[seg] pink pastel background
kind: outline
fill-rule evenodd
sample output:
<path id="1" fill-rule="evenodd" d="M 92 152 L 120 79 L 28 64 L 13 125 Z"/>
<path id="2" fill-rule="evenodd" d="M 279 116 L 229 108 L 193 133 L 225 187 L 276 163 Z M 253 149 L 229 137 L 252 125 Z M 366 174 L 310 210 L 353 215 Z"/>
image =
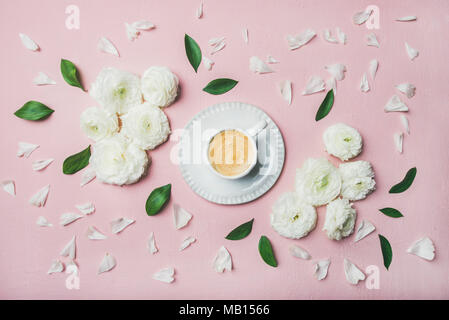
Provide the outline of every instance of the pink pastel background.
<path id="1" fill-rule="evenodd" d="M 16 180 L 17 197 L 0 192 L 0 297 L 8 299 L 22 298 L 65 299 L 135 298 L 140 299 L 293 299 L 345 298 L 357 299 L 449 299 L 449 228 L 448 67 L 449 44 L 445 36 L 449 28 L 449 1 L 300 1 L 296 0 L 204 1 L 204 17 L 198 21 L 194 13 L 202 0 L 164 1 L 109 1 L 17 0 L 1 2 L 0 30 L 2 47 L 0 55 L 2 102 L 0 121 L 1 151 L 0 180 Z M 177 142 L 170 141 L 151 153 L 153 160 L 149 176 L 137 184 L 125 187 L 109 186 L 96 181 L 80 189 L 81 173 L 71 176 L 62 174 L 62 162 L 67 156 L 83 149 L 91 142 L 79 130 L 79 115 L 85 108 L 97 104 L 88 94 L 65 83 L 59 71 L 59 60 L 66 57 L 79 67 L 84 85 L 88 89 L 102 67 L 112 66 L 140 74 L 150 65 L 167 65 L 179 76 L 182 92 L 180 99 L 166 110 L 173 130 L 181 128 L 200 110 L 221 101 L 241 101 L 257 105 L 269 114 L 282 130 L 286 146 L 285 168 L 277 184 L 266 195 L 251 203 L 231 207 L 212 204 L 195 195 L 183 180 L 178 167 L 169 160 L 170 152 Z M 358 158 L 371 161 L 376 171 L 377 191 L 365 200 L 354 203 L 359 221 L 369 219 L 378 230 L 357 244 L 352 237 L 339 242 L 329 240 L 322 230 L 325 208 L 320 208 L 317 228 L 308 237 L 296 241 L 283 238 L 271 229 L 269 222 L 270 208 L 280 194 L 293 189 L 295 169 L 308 157 L 327 156 L 320 136 L 325 128 L 337 122 L 344 122 L 358 129 L 364 137 L 364 151 Z M 324 65 L 338 62 L 347 65 L 346 79 L 340 82 L 333 110 L 324 120 L 316 123 L 313 117 L 325 93 L 306 96 L 300 94 L 308 78 L 314 74 L 328 78 Z M 152 188 L 172 182 L 172 199 L 195 215 L 189 226 L 177 232 L 173 226 L 171 207 L 154 217 L 147 216 L 143 205 Z M 394 85 L 409 81 L 417 86 L 416 96 L 411 99 L 399 94 L 409 107 L 410 136 L 405 135 L 403 155 L 394 151 L 393 134 L 402 130 L 399 114 L 383 112 L 383 106 L 396 91 Z M 80 290 L 68 290 L 65 286 L 66 273 L 47 275 L 49 266 L 73 235 L 77 235 L 77 262 L 80 267 Z M 210 57 L 209 38 L 226 36 L 226 48 L 212 57 L 216 64 L 210 72 L 201 65 L 196 75 L 186 59 L 183 42 L 184 32 L 196 39 L 206 56 Z M 380 268 L 380 290 L 367 290 L 364 281 L 353 287 L 346 281 L 343 270 L 343 257 L 348 258 L 364 270 L 370 264 Z M 353 14 L 374 3 L 380 8 L 380 30 L 375 30 L 381 48 L 367 47 L 364 39 L 371 30 L 351 23 Z M 56 110 L 48 120 L 35 123 L 16 118 L 12 113 L 29 100 L 38 100 Z M 436 259 L 430 263 L 405 252 L 410 244 L 424 236 L 429 236 L 436 244 Z M 97 209 L 94 214 L 65 227 L 58 226 L 60 213 L 76 210 L 74 205 L 92 200 Z M 201 90 L 208 81 L 220 77 L 239 79 L 237 87 L 223 96 L 208 95 Z M 258 238 L 263 234 L 271 239 L 280 266 L 274 269 L 262 262 L 257 249 Z M 272 74 L 258 75 L 248 71 L 249 57 L 256 55 L 263 59 L 269 54 L 279 60 Z M 288 51 L 285 35 L 298 33 L 311 27 L 320 34 L 306 46 L 294 51 Z M 151 20 L 157 27 L 131 42 L 126 38 L 124 23 L 141 19 Z M 221 244 L 232 254 L 234 270 L 219 275 L 212 268 L 212 261 Z M 413 165 L 419 169 L 413 186 L 403 194 L 391 195 L 387 192 Z M 230 229 L 254 217 L 254 229 L 248 238 L 234 242 L 223 239 Z M 367 94 L 358 89 L 361 77 L 374 57 L 380 61 L 378 74 Z M 349 36 L 347 45 L 325 43 L 321 36 L 323 29 L 340 27 Z M 389 271 L 384 269 L 377 231 L 390 240 L 395 255 Z M 45 184 L 52 184 L 45 208 L 32 207 L 27 200 Z M 332 261 L 328 276 L 323 282 L 313 277 L 313 261 L 329 257 Z M 80 7 L 80 30 L 67 30 L 65 8 L 71 4 Z M 134 218 L 136 223 L 117 236 L 110 233 L 109 222 L 122 216 Z M 176 267 L 176 281 L 169 285 L 151 279 L 153 273 L 166 266 Z M 293 103 L 288 107 L 278 92 L 277 83 L 286 78 L 293 82 Z M 99 52 L 96 47 L 100 36 L 108 37 L 118 47 L 120 58 Z M 117 258 L 116 269 L 97 276 L 97 270 L 105 251 Z M 19 140 L 41 145 L 28 159 L 17 158 L 16 153 Z M 312 261 L 297 260 L 289 255 L 288 246 L 297 244 L 311 252 Z M 19 39 L 18 32 L 26 33 L 40 45 L 41 52 L 26 51 Z M 58 82 L 53 86 L 36 87 L 31 80 L 42 70 Z M 90 224 L 109 235 L 106 241 L 91 241 L 84 235 Z M 31 161 L 54 157 L 56 161 L 42 172 L 32 172 Z M 399 208 L 406 217 L 394 220 L 379 213 L 378 209 L 387 206 Z M 145 247 L 150 231 L 154 232 L 160 253 L 151 256 Z M 411 62 L 404 49 L 405 40 L 420 51 L 419 57 Z M 181 241 L 191 234 L 198 241 L 184 252 L 177 252 Z M 39 215 L 47 217 L 56 227 L 42 229 L 35 224 Z M 416 14 L 419 21 L 404 24 L 393 19 Z M 241 31 L 246 26 L 249 31 L 249 44 L 243 43 Z"/>

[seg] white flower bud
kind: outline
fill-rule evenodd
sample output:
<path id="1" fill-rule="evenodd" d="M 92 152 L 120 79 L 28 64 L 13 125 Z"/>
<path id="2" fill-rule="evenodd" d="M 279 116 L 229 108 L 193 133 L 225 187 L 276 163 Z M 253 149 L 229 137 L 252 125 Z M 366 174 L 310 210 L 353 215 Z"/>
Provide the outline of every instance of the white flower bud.
<path id="1" fill-rule="evenodd" d="M 331 126 L 326 129 L 323 135 L 323 139 L 325 146 L 327 152 L 332 155 L 339 158 L 343 161 L 353 158 L 361 153 L 362 147 L 362 138 L 357 130 L 345 124 L 341 123 L 336 124 Z"/>
<path id="2" fill-rule="evenodd" d="M 153 66 L 146 70 L 143 75 L 141 81 L 141 86 L 145 101 L 150 103 L 151 105 L 159 107 L 166 107 L 170 105 L 175 99 L 177 95 L 178 87 L 178 80 L 177 76 L 170 71 L 167 67 Z"/>
<path id="3" fill-rule="evenodd" d="M 118 132 L 118 119 L 116 114 L 111 114 L 106 110 L 95 107 L 90 107 L 83 111 L 80 117 L 80 125 L 82 130 L 90 140 L 99 141 L 104 138 L 109 137 Z"/>
<path id="4" fill-rule="evenodd" d="M 328 239 L 340 240 L 344 237 L 346 237 L 353 233 L 355 223 L 356 215 L 356 210 L 352 208 L 352 204 L 346 199 L 340 199 L 340 198 L 331 202 L 327 205 L 325 221 L 324 225 L 323 230 L 327 232 Z"/>

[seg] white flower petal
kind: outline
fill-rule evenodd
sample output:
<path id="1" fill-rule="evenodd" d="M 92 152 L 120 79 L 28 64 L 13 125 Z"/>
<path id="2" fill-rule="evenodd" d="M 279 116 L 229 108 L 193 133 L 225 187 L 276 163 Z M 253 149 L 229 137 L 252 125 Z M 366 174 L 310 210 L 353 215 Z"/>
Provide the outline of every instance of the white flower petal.
<path id="1" fill-rule="evenodd" d="M 50 223 L 49 222 L 45 217 L 41 216 L 39 216 L 36 222 L 36 224 L 42 227 L 51 227 L 54 226 Z"/>
<path id="2" fill-rule="evenodd" d="M 58 273 L 63 272 L 64 270 L 64 264 L 58 259 L 54 260 L 53 260 L 52 264 L 49 269 L 47 273 L 47 274 Z"/>
<path id="3" fill-rule="evenodd" d="M 319 92 L 325 90 L 325 84 L 324 80 L 320 77 L 318 76 L 313 76 L 311 77 L 310 77 L 306 85 L 306 88 L 303 90 L 302 95 L 307 95 Z"/>
<path id="4" fill-rule="evenodd" d="M 279 62 L 279 61 L 270 55 L 268 55 L 267 58 L 266 62 L 270 64 L 280 63 Z"/>
<path id="5" fill-rule="evenodd" d="M 129 218 L 123 217 L 122 217 L 115 220 L 110 223 L 112 233 L 117 234 L 124 230 L 127 227 L 135 222 L 135 220 Z"/>
<path id="6" fill-rule="evenodd" d="M 354 242 L 358 242 L 359 241 L 374 231 L 375 231 L 375 227 L 371 222 L 367 220 L 363 220 L 359 225 L 355 236 Z"/>
<path id="7" fill-rule="evenodd" d="M 51 85 L 56 84 L 56 82 L 43 72 L 39 72 L 37 76 L 33 79 L 33 83 L 37 85 Z"/>
<path id="8" fill-rule="evenodd" d="M 116 265 L 116 260 L 113 256 L 108 253 L 106 253 L 102 260 L 98 270 L 98 274 L 100 274 L 104 272 L 107 272 L 113 269 Z"/>
<path id="9" fill-rule="evenodd" d="M 63 213 L 60 217 L 60 225 L 65 226 L 83 217 L 83 215 L 75 213 L 67 212 L 69 213 Z"/>
<path id="10" fill-rule="evenodd" d="M 127 36 L 130 41 L 132 41 L 136 39 L 140 33 L 138 29 L 131 25 L 127 23 L 125 23 L 126 33 Z"/>
<path id="11" fill-rule="evenodd" d="M 152 66 L 146 70 L 142 76 L 141 82 L 142 92 L 147 104 L 159 107 L 166 107 L 173 103 L 177 97 L 179 81 L 177 77 L 169 68 L 161 66 Z"/>
<path id="12" fill-rule="evenodd" d="M 6 180 L 1 183 L 3 190 L 13 196 L 17 195 L 16 194 L 15 189 L 15 182 L 12 180 Z"/>
<path id="13" fill-rule="evenodd" d="M 287 35 L 286 40 L 287 38 L 288 45 L 290 50 L 294 50 L 301 47 L 305 45 L 315 37 L 316 35 L 315 31 L 311 29 L 308 29 L 295 36 L 291 35 Z"/>
<path id="14" fill-rule="evenodd" d="M 192 218 L 192 215 L 184 209 L 177 204 L 175 203 L 173 204 L 173 208 L 174 224 L 176 229 L 180 229 L 186 226 Z"/>
<path id="15" fill-rule="evenodd" d="M 368 47 L 369 46 L 374 46 L 378 48 L 379 48 L 380 45 L 375 34 L 373 33 L 369 33 L 371 34 L 368 34 L 366 39 Z"/>
<path id="16" fill-rule="evenodd" d="M 158 249 L 155 242 L 154 234 L 155 233 L 151 232 L 147 243 L 149 252 L 152 254 L 154 254 L 158 252 Z"/>
<path id="17" fill-rule="evenodd" d="M 55 159 L 50 158 L 49 159 L 41 160 L 39 160 L 33 161 L 32 165 L 32 169 L 35 171 L 39 171 L 44 169 L 51 164 L 54 160 Z"/>
<path id="18" fill-rule="evenodd" d="M 292 88 L 291 81 L 287 80 L 283 81 L 281 81 L 279 85 L 281 94 L 284 100 L 288 102 L 288 105 L 291 105 L 292 97 Z"/>
<path id="19" fill-rule="evenodd" d="M 225 37 L 217 37 L 210 39 L 208 42 L 209 45 L 212 46 L 216 46 L 218 45 L 225 40 Z"/>
<path id="20" fill-rule="evenodd" d="M 396 21 L 404 22 L 415 21 L 417 20 L 417 17 L 415 16 L 403 16 L 405 17 L 397 18 Z"/>
<path id="21" fill-rule="evenodd" d="M 205 56 L 202 56 L 202 61 L 205 68 L 210 71 L 215 63 L 215 62 Z"/>
<path id="22" fill-rule="evenodd" d="M 252 56 L 249 61 L 249 67 L 250 71 L 261 74 L 274 72 L 266 63 L 259 58 L 255 56 Z"/>
<path id="23" fill-rule="evenodd" d="M 317 279 L 318 280 L 323 280 L 327 275 L 329 266 L 331 262 L 330 259 L 327 259 L 318 261 L 314 264 L 315 270 L 315 276 Z"/>
<path id="24" fill-rule="evenodd" d="M 343 199 L 337 198 L 328 204 L 326 208 L 326 215 L 323 230 L 326 231 L 328 238 L 334 240 L 339 240 L 352 234 L 354 230 L 355 223 L 356 217 L 356 210 L 352 207 L 352 203 L 349 203 L 348 199 Z"/>
<path id="25" fill-rule="evenodd" d="M 407 54 L 411 60 L 414 60 L 419 55 L 419 51 L 409 46 L 410 45 L 406 42 L 405 41 L 405 46 Z"/>
<path id="26" fill-rule="evenodd" d="M 188 247 L 197 240 L 195 239 L 197 238 L 195 238 L 191 236 L 190 236 L 186 238 L 185 238 L 181 244 L 180 249 L 179 247 L 179 251 L 182 251 Z"/>
<path id="27" fill-rule="evenodd" d="M 355 265 L 352 262 L 345 258 L 344 261 L 344 269 L 346 278 L 348 282 L 354 285 L 358 284 L 359 281 L 365 279 L 365 274 Z"/>
<path id="28" fill-rule="evenodd" d="M 79 211 L 85 215 L 91 214 L 95 211 L 95 207 L 93 203 L 91 202 L 86 202 L 88 203 L 80 204 L 76 205 L 76 207 Z"/>
<path id="29" fill-rule="evenodd" d="M 416 87 L 413 84 L 409 83 L 403 83 L 395 86 L 401 92 L 407 96 L 407 98 L 412 98 L 415 94 Z"/>
<path id="30" fill-rule="evenodd" d="M 226 46 L 226 42 L 224 38 L 222 38 L 222 40 L 213 46 L 213 49 L 210 54 L 212 55 L 218 52 L 219 51 L 220 51 Z"/>
<path id="31" fill-rule="evenodd" d="M 336 28 L 337 34 L 338 39 L 341 44 L 346 44 L 347 40 L 347 35 L 338 27 Z"/>
<path id="32" fill-rule="evenodd" d="M 360 88 L 361 91 L 364 92 L 368 92 L 370 89 L 369 84 L 368 82 L 366 73 L 364 73 L 361 79 Z"/>
<path id="33" fill-rule="evenodd" d="M 369 66 L 369 72 L 371 76 L 371 77 L 374 81 L 377 72 L 379 63 L 378 60 L 374 59 L 370 61 Z"/>
<path id="34" fill-rule="evenodd" d="M 87 168 L 86 168 L 82 174 L 82 177 L 80 185 L 81 187 L 87 184 L 93 180 L 96 176 L 96 172 L 94 168 L 90 166 Z"/>
<path id="35" fill-rule="evenodd" d="M 345 73 L 347 70 L 345 65 L 337 63 L 338 64 L 334 64 L 325 66 L 325 68 L 336 80 L 340 81 L 344 79 L 345 77 Z"/>
<path id="36" fill-rule="evenodd" d="M 31 153 L 39 147 L 39 145 L 29 143 L 25 142 L 20 142 L 19 141 L 18 146 L 17 156 L 20 157 L 24 156 L 28 158 Z"/>
<path id="37" fill-rule="evenodd" d="M 71 259 L 75 259 L 76 255 L 76 236 L 73 236 L 73 237 L 66 245 L 62 250 L 60 253 L 61 256 L 70 257 Z"/>
<path id="38" fill-rule="evenodd" d="M 385 112 L 406 112 L 409 110 L 406 104 L 403 102 L 401 100 L 397 95 L 393 95 L 389 100 L 385 106 L 384 108 Z"/>
<path id="39" fill-rule="evenodd" d="M 366 11 L 356 12 L 358 13 L 354 14 L 353 19 L 354 24 L 360 25 L 366 22 L 370 16 L 372 11 L 373 10 L 368 10 L 370 11 Z"/>
<path id="40" fill-rule="evenodd" d="M 410 134 L 409 122 L 407 117 L 405 115 L 401 114 L 401 121 L 407 134 Z"/>
<path id="41" fill-rule="evenodd" d="M 30 198 L 29 203 L 35 206 L 40 207 L 44 206 L 46 202 L 48 195 L 50 187 L 50 185 L 47 185 L 41 189 L 35 194 Z"/>
<path id="42" fill-rule="evenodd" d="M 411 247 L 407 249 L 407 252 L 413 254 L 426 260 L 431 261 L 434 259 L 435 255 L 435 248 L 433 243 L 431 239 L 427 237 L 424 237 L 413 243 Z"/>
<path id="43" fill-rule="evenodd" d="M 197 19 L 198 19 L 202 18 L 203 12 L 203 3 L 200 3 L 200 6 L 198 7 L 196 11 L 196 15 Z"/>
<path id="44" fill-rule="evenodd" d="M 327 42 L 334 43 L 338 43 L 338 40 L 336 38 L 331 35 L 331 31 L 328 29 L 324 29 L 323 33 L 323 37 Z"/>
<path id="45" fill-rule="evenodd" d="M 245 27 L 242 31 L 242 35 L 243 39 L 246 44 L 249 42 L 248 33 L 248 29 L 246 28 Z"/>
<path id="46" fill-rule="evenodd" d="M 94 240 L 102 240 L 107 238 L 108 237 L 99 231 L 93 226 L 89 226 L 86 234 L 89 239 Z"/>
<path id="47" fill-rule="evenodd" d="M 99 50 L 109 54 L 115 55 L 115 56 L 119 57 L 119 53 L 117 49 L 110 40 L 104 37 L 101 37 L 98 42 L 97 46 Z"/>
<path id="48" fill-rule="evenodd" d="M 221 246 L 214 259 L 213 263 L 213 267 L 215 271 L 221 273 L 226 270 L 227 271 L 232 271 L 232 259 L 227 249 L 223 246 Z"/>
<path id="49" fill-rule="evenodd" d="M 153 279 L 163 282 L 168 283 L 172 283 L 175 279 L 174 280 L 174 275 L 175 271 L 174 268 L 169 267 L 167 268 L 162 269 L 154 274 L 153 275 Z"/>
<path id="50" fill-rule="evenodd" d="M 155 25 L 149 21 L 145 20 L 142 20 L 134 22 L 130 25 L 134 28 L 138 30 L 142 30 L 147 31 L 152 29 L 155 28 Z"/>
<path id="51" fill-rule="evenodd" d="M 375 190 L 376 183 L 374 179 L 374 172 L 370 163 L 366 161 L 361 160 L 359 161 L 354 161 L 340 164 L 339 168 L 339 172 L 341 176 L 342 181 L 341 196 L 351 201 L 354 201 L 364 199 L 369 194 Z"/>
<path id="52" fill-rule="evenodd" d="M 323 136 L 323 140 L 327 152 L 332 155 L 339 158 L 343 161 L 351 159 L 359 155 L 362 150 L 363 141 L 361 136 L 359 132 L 354 128 L 347 125 L 343 123 L 337 123 L 330 126 L 324 131 Z"/>
<path id="53" fill-rule="evenodd" d="M 394 140 L 396 148 L 396 150 L 400 153 L 404 152 L 403 151 L 403 134 L 402 132 L 400 133 L 395 133 L 394 136 Z"/>
<path id="54" fill-rule="evenodd" d="M 310 255 L 307 251 L 300 247 L 296 245 L 293 245 L 289 247 L 289 251 L 292 256 L 298 258 L 305 260 L 309 260 L 311 257 Z"/>
<path id="55" fill-rule="evenodd" d="M 19 33 L 19 36 L 21 40 L 24 47 L 32 51 L 36 51 L 39 50 L 39 46 L 27 35 L 22 33 Z"/>

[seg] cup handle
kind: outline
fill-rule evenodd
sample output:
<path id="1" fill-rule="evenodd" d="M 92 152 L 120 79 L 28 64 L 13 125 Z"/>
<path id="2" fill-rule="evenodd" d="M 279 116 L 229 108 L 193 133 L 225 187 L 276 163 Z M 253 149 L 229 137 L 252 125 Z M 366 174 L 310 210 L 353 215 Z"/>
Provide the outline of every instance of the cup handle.
<path id="1" fill-rule="evenodd" d="M 265 120 L 261 120 L 258 122 L 252 127 L 246 130 L 249 135 L 254 138 L 267 126 L 267 122 Z"/>

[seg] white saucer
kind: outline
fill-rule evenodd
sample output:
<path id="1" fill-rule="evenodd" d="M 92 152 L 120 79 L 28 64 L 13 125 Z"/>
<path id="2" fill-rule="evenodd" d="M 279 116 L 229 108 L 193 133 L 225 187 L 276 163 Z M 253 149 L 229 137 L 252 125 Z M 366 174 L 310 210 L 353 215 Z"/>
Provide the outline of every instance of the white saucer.
<path id="1" fill-rule="evenodd" d="M 197 114 L 186 126 L 181 138 L 179 148 L 179 166 L 184 179 L 194 192 L 209 201 L 220 204 L 239 204 L 251 201 L 265 194 L 276 182 L 283 168 L 285 156 L 285 149 L 283 139 L 279 129 L 270 117 L 259 108 L 249 104 L 238 102 L 225 102 L 208 107 Z M 212 130 L 217 130 L 224 127 L 233 128 L 247 129 L 253 126 L 260 120 L 266 120 L 267 126 L 258 136 L 257 142 L 258 146 L 258 162 L 254 169 L 245 177 L 235 180 L 227 180 L 215 175 L 205 163 L 204 150 L 206 141 Z"/>

